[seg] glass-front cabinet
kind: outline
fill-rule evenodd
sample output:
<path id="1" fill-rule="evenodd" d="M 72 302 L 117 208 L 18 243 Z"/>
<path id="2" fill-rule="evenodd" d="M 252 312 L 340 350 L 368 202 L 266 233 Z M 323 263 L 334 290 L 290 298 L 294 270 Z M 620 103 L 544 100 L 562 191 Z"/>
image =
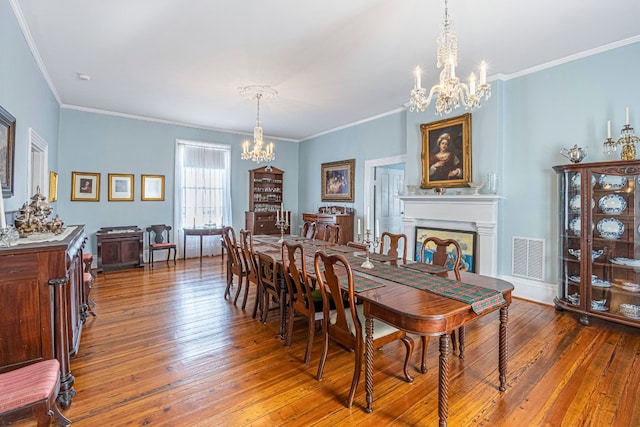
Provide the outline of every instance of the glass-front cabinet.
<path id="1" fill-rule="evenodd" d="M 592 316 L 633 326 L 640 327 L 640 161 L 612 161 L 563 165 L 552 168 L 558 173 L 559 207 L 559 263 L 558 294 L 554 301 L 558 309 L 579 313 L 581 323 L 588 325 Z"/>

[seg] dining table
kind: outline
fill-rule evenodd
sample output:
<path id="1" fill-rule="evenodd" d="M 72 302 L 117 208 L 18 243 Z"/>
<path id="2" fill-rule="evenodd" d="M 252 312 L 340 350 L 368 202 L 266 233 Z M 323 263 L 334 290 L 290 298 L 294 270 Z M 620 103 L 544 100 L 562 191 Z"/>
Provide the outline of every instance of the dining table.
<path id="1" fill-rule="evenodd" d="M 504 392 L 506 388 L 507 364 L 507 339 L 508 308 L 511 302 L 512 284 L 501 279 L 464 271 L 460 272 L 460 281 L 442 276 L 444 267 L 412 262 L 395 266 L 390 264 L 391 259 L 385 255 L 369 253 L 370 258 L 374 263 L 374 268 L 365 268 L 362 264 L 367 254 L 360 249 L 307 239 L 297 236 L 284 237 L 302 243 L 305 249 L 307 269 L 310 274 L 315 274 L 313 267 L 313 257 L 319 249 L 331 254 L 341 253 L 349 262 L 353 271 L 357 297 L 362 303 L 365 316 L 365 372 L 366 412 L 373 413 L 373 332 L 374 318 L 410 333 L 423 336 L 439 336 L 438 406 L 439 426 L 447 426 L 449 395 L 449 367 L 451 352 L 450 333 L 460 328 L 460 357 L 464 351 L 464 326 L 468 322 L 499 310 L 497 330 L 498 340 L 498 389 Z M 263 250 L 275 255 L 274 247 L 280 247 L 281 241 L 270 236 L 254 236 L 254 241 L 258 242 L 256 251 Z M 283 319 L 281 332 L 285 327 Z"/>

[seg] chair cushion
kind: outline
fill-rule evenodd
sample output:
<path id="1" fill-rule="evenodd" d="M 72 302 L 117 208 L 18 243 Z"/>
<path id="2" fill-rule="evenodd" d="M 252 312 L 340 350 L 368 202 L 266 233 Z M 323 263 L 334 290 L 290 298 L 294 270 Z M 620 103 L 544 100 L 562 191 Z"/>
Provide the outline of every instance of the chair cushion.
<path id="1" fill-rule="evenodd" d="M 174 248 L 177 246 L 173 243 L 155 243 L 150 246 L 154 249 L 161 249 Z"/>
<path id="2" fill-rule="evenodd" d="M 373 335 L 373 340 L 396 332 L 398 329 L 386 323 L 374 318 Z M 350 329 L 351 333 L 355 336 L 356 332 L 355 326 L 349 310 L 348 305 L 345 310 L 346 312 L 346 319 Z M 363 305 L 356 305 L 356 309 L 358 316 L 363 322 L 363 330 L 364 326 L 365 317 L 363 311 Z M 330 322 L 335 323 L 337 317 L 337 313 L 330 316 Z M 362 335 L 364 341 L 366 338 L 366 334 L 364 330 Z"/>
<path id="3" fill-rule="evenodd" d="M 0 400 L 0 413 L 23 407 L 39 401 L 47 399 L 53 392 L 59 380 L 59 363 L 57 359 L 51 359 L 32 364 L 15 370 L 0 374 L 0 390 L 2 390 L 2 397 Z"/>

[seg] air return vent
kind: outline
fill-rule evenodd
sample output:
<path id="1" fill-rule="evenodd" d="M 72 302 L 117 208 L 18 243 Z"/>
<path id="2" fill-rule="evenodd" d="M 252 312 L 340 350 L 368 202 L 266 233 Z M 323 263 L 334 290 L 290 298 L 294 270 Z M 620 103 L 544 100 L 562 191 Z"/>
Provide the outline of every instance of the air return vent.
<path id="1" fill-rule="evenodd" d="M 544 280 L 544 263 L 545 255 L 544 240 L 520 237 L 513 237 L 512 253 L 513 255 L 512 274 L 516 276 L 532 279 L 539 280 Z"/>

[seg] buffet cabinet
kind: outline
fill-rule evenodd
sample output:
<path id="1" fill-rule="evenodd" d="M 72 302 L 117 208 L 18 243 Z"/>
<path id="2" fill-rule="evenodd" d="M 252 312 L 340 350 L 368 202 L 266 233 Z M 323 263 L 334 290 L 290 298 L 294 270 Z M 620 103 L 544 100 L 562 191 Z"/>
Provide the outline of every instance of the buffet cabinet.
<path id="1" fill-rule="evenodd" d="M 249 171 L 249 180 L 250 184 L 249 193 L 249 210 L 245 214 L 245 228 L 254 234 L 280 234 L 280 230 L 276 226 L 276 212 L 280 210 L 283 202 L 283 177 L 284 171 L 271 166 L 260 167 Z"/>
<path id="2" fill-rule="evenodd" d="M 16 369 L 40 361 L 55 358 L 60 361 L 60 390 L 58 401 L 63 408 L 68 408 L 74 395 L 74 378 L 71 373 L 69 359 L 78 352 L 83 325 L 87 314 L 87 297 L 83 283 L 83 268 L 82 257 L 86 236 L 83 226 L 69 226 L 66 237 L 56 241 L 26 243 L 22 240 L 17 246 L 0 248 L 0 360 L 0 373 Z"/>
<path id="3" fill-rule="evenodd" d="M 604 319 L 640 328 L 640 161 L 613 161 L 607 162 L 581 163 L 553 167 L 558 176 L 559 196 L 559 265 L 558 294 L 554 301 L 558 309 L 578 313 L 580 322 L 589 325 L 592 317 Z"/>
<path id="4" fill-rule="evenodd" d="M 350 241 L 354 241 L 354 213 L 352 208 L 347 208 L 336 206 L 321 208 L 320 212 L 316 213 L 303 213 L 303 222 L 315 222 L 317 231 L 316 239 L 324 240 L 325 227 L 327 224 L 338 225 L 340 226 L 340 233 L 339 244 L 345 245 Z"/>
<path id="5" fill-rule="evenodd" d="M 144 267 L 143 251 L 144 247 L 143 242 L 143 231 L 136 226 L 118 226 L 116 227 L 103 227 L 96 233 L 97 241 L 97 272 L 101 272 L 112 269 L 116 269 L 136 267 Z"/>

